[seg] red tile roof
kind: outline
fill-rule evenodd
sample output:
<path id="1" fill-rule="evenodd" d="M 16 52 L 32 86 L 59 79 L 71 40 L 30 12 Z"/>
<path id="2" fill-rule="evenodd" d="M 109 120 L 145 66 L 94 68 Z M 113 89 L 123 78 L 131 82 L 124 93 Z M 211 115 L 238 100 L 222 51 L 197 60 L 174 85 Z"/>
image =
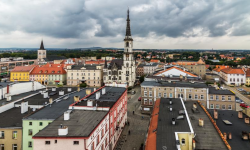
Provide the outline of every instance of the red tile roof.
<path id="1" fill-rule="evenodd" d="M 246 77 L 250 77 L 250 69 L 247 69 L 246 72 Z"/>
<path id="2" fill-rule="evenodd" d="M 36 65 L 32 65 L 28 66 L 17 66 L 10 72 L 30 72 L 35 66 Z"/>
<path id="3" fill-rule="evenodd" d="M 224 68 L 226 69 L 222 69 L 221 72 L 223 72 L 227 74 L 245 74 L 245 73 L 242 68 Z"/>
<path id="4" fill-rule="evenodd" d="M 228 68 L 230 67 L 228 66 L 220 65 L 216 65 L 216 68 L 212 70 L 214 71 L 219 72 L 223 69 Z"/>
<path id="5" fill-rule="evenodd" d="M 151 59 L 150 62 L 159 63 L 161 61 L 156 59 Z"/>
<path id="6" fill-rule="evenodd" d="M 56 74 L 54 75 L 61 74 L 66 74 L 66 70 L 65 72 L 64 67 L 67 65 L 55 64 L 45 64 L 47 65 L 40 66 L 36 66 L 32 71 L 30 74 L 30 75 L 45 74 L 47 75 L 52 74 Z"/>

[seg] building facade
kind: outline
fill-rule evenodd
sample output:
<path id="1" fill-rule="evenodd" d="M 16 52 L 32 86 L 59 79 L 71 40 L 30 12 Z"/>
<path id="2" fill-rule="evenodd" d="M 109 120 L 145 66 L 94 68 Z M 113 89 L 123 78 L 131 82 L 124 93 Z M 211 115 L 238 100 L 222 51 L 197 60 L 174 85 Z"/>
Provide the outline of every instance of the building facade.
<path id="1" fill-rule="evenodd" d="M 15 67 L 12 71 L 11 70 L 10 81 L 14 82 L 12 81 L 29 81 L 30 79 L 29 74 L 30 76 L 30 72 L 34 69 L 35 65 L 31 65 L 29 66 L 19 66 Z"/>
<path id="2" fill-rule="evenodd" d="M 156 63 L 150 63 L 143 66 L 143 68 L 144 74 L 149 75 L 155 74 L 154 73 L 158 67 L 158 64 Z"/>
<path id="3" fill-rule="evenodd" d="M 131 35 L 130 24 L 129 14 L 129 10 L 128 9 L 127 16 L 127 21 L 126 34 L 124 40 L 124 48 L 123 59 L 113 59 L 108 67 L 105 59 L 105 65 L 103 70 L 104 74 L 103 80 L 104 78 L 104 83 L 108 85 L 115 83 L 118 84 L 122 84 L 126 86 L 134 86 L 135 81 L 136 77 L 136 68 L 133 50 L 133 40 Z"/>
<path id="4" fill-rule="evenodd" d="M 103 74 L 103 66 L 99 65 L 75 65 L 71 66 L 67 66 L 67 85 L 74 86 L 75 86 L 82 83 L 86 83 L 88 86 L 93 87 L 101 87 L 103 84 L 103 78 L 102 80 Z"/>
<path id="5" fill-rule="evenodd" d="M 225 68 L 220 71 L 220 76 L 223 82 L 228 85 L 237 85 L 235 86 L 244 85 L 246 82 L 246 71 L 245 73 L 244 69 L 240 68 Z"/>

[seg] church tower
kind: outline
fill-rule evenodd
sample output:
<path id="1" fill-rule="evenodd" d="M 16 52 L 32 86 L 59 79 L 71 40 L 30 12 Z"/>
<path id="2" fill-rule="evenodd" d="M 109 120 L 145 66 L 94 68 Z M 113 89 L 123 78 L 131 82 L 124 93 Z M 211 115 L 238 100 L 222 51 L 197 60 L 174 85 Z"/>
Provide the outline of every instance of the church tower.
<path id="1" fill-rule="evenodd" d="M 126 34 L 124 40 L 124 46 L 123 63 L 122 71 L 123 75 L 123 82 L 124 80 L 126 84 L 127 82 L 127 86 L 132 86 L 134 85 L 136 76 L 135 71 L 135 63 L 133 51 L 133 40 L 131 35 L 130 22 L 129 13 L 129 9 L 127 12 L 127 17 Z"/>
<path id="2" fill-rule="evenodd" d="M 43 59 L 46 59 L 46 50 L 44 48 L 43 39 L 41 42 L 40 48 L 37 53 L 37 58 L 38 64 L 40 64 L 44 63 L 45 60 Z"/>

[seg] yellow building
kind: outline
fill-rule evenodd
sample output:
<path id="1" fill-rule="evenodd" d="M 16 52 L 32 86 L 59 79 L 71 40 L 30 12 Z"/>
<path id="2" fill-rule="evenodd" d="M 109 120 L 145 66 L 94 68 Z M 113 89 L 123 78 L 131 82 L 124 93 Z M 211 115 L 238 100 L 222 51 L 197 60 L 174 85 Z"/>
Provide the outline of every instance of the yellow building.
<path id="1" fill-rule="evenodd" d="M 29 66 L 18 66 L 13 69 L 10 74 L 10 81 L 28 81 L 30 80 L 29 76 L 30 72 L 34 69 L 35 65 L 31 65 Z"/>

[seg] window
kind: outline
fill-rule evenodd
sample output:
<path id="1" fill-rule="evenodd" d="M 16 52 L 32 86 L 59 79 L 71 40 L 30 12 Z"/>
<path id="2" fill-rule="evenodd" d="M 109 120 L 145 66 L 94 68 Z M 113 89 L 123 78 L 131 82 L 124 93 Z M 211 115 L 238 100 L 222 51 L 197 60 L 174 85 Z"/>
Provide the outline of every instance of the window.
<path id="1" fill-rule="evenodd" d="M 147 104 L 147 99 L 144 99 L 144 104 Z"/>
<path id="2" fill-rule="evenodd" d="M 32 147 L 32 141 L 29 141 L 28 143 L 28 147 Z"/>
<path id="3" fill-rule="evenodd" d="M 222 105 L 222 109 L 225 110 L 226 109 L 225 106 L 226 105 Z"/>
<path id="4" fill-rule="evenodd" d="M 144 96 L 147 96 L 147 91 L 144 91 Z"/>
<path id="5" fill-rule="evenodd" d="M 28 135 L 33 135 L 32 129 L 29 129 L 28 131 Z"/>
<path id="6" fill-rule="evenodd" d="M 228 105 L 228 110 L 232 110 L 232 105 Z"/>
<path id="7" fill-rule="evenodd" d="M 79 145 L 79 141 L 73 141 L 74 146 L 75 145 Z"/>
<path id="8" fill-rule="evenodd" d="M 210 104 L 210 109 L 214 109 L 214 104 Z"/>
<path id="9" fill-rule="evenodd" d="M 0 150 L 4 150 L 4 144 L 0 144 Z"/>
<path id="10" fill-rule="evenodd" d="M 39 122 L 39 125 L 42 126 L 43 124 L 43 122 Z"/>
<path id="11" fill-rule="evenodd" d="M 153 103 L 152 99 L 149 99 L 149 104 L 152 105 Z"/>
<path id="12" fill-rule="evenodd" d="M 17 144 L 13 144 L 13 150 L 17 150 Z"/>
<path id="13" fill-rule="evenodd" d="M 186 139 L 182 138 L 181 143 L 183 145 L 185 145 L 185 140 Z"/>
<path id="14" fill-rule="evenodd" d="M 57 142 L 57 140 L 55 140 L 55 145 Z"/>
<path id="15" fill-rule="evenodd" d="M 228 96 L 228 101 L 231 101 L 231 96 Z"/>
<path id="16" fill-rule="evenodd" d="M 172 93 L 169 93 L 169 97 L 172 98 Z"/>
<path id="17" fill-rule="evenodd" d="M 219 96 L 217 94 L 216 96 L 216 100 L 219 100 Z"/>
<path id="18" fill-rule="evenodd" d="M 220 109 L 220 105 L 218 104 L 216 104 L 216 109 Z"/>
<path id="19" fill-rule="evenodd" d="M 164 93 L 164 98 L 167 98 L 167 93 Z"/>
<path id="20" fill-rule="evenodd" d="M 5 138 L 5 134 L 4 131 L 1 131 L 0 134 L 0 139 L 4 139 Z"/>
<path id="21" fill-rule="evenodd" d="M 161 98 L 161 93 L 158 93 L 158 97 Z"/>
<path id="22" fill-rule="evenodd" d="M 179 97 L 183 98 L 183 94 L 178 94 L 178 98 L 181 98 Z"/>
<path id="23" fill-rule="evenodd" d="M 195 99 L 198 99 L 198 95 L 195 94 Z"/>
<path id="24" fill-rule="evenodd" d="M 17 139 L 17 131 L 13 131 L 13 139 Z"/>
<path id="25" fill-rule="evenodd" d="M 201 99 L 204 99 L 204 95 L 201 95 Z"/>
<path id="26" fill-rule="evenodd" d="M 50 141 L 45 141 L 45 145 L 50 145 Z"/>
<path id="27" fill-rule="evenodd" d="M 152 97 L 152 91 L 149 91 L 149 97 Z"/>
<path id="28" fill-rule="evenodd" d="M 32 122 L 29 122 L 29 125 L 32 125 Z"/>
<path id="29" fill-rule="evenodd" d="M 213 95 L 210 95 L 210 100 L 213 100 Z"/>
<path id="30" fill-rule="evenodd" d="M 98 134 L 96 141 L 97 145 L 99 144 L 99 136 Z"/>
<path id="31" fill-rule="evenodd" d="M 222 96 L 222 101 L 224 101 L 225 100 L 225 96 Z"/>

